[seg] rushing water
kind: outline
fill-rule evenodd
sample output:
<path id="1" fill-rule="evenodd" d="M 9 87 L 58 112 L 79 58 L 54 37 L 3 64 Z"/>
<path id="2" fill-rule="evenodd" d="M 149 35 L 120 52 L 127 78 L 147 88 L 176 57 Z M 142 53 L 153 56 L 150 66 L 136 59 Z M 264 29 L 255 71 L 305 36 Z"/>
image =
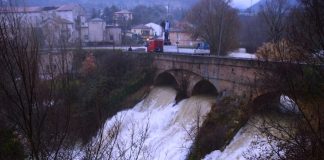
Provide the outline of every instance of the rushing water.
<path id="1" fill-rule="evenodd" d="M 195 134 L 197 133 L 197 126 L 201 125 L 206 116 L 215 102 L 215 97 L 205 96 L 194 96 L 183 100 L 179 103 L 175 105 L 176 90 L 170 87 L 154 87 L 147 97 L 133 108 L 128 110 L 122 111 L 106 121 L 102 134 L 99 133 L 90 146 L 92 150 L 90 157 L 94 157 L 94 154 L 99 154 L 98 159 L 129 159 L 133 160 L 137 159 L 162 160 L 184 160 L 188 154 L 190 148 L 194 141 Z M 247 150 L 252 141 L 256 139 L 257 132 L 255 128 L 247 124 L 239 131 L 228 146 L 222 151 L 217 150 L 206 156 L 204 160 L 233 159 L 245 159 L 243 156 Z M 252 152 L 261 152 L 259 149 Z"/>
<path id="2" fill-rule="evenodd" d="M 107 121 L 104 128 L 102 138 L 98 135 L 94 140 L 98 145 L 98 141 L 102 140 L 100 152 L 104 153 L 102 158 L 105 159 L 135 159 L 178 160 L 185 159 L 193 142 L 197 130 L 196 129 L 197 125 L 201 125 L 205 117 L 210 110 L 213 103 L 215 103 L 215 98 L 207 96 L 193 96 L 187 99 L 183 100 L 179 103 L 175 104 L 176 91 L 172 88 L 168 87 L 154 87 L 147 97 L 133 108 L 125 111 L 122 111 Z M 118 136 L 111 136 L 114 135 L 112 131 L 118 132 Z"/>
<path id="3" fill-rule="evenodd" d="M 288 112 L 298 114 L 299 110 L 295 102 L 287 96 L 283 95 L 280 98 L 280 103 L 279 108 L 281 111 L 279 118 L 278 116 L 269 114 L 264 117 L 261 117 L 257 115 L 252 116 L 246 125 L 241 128 L 231 141 L 229 145 L 227 145 L 223 151 L 216 150 L 205 156 L 204 160 L 234 160 L 257 159 L 252 156 L 264 155 L 270 153 L 273 148 L 276 148 L 276 142 L 274 141 L 270 142 L 271 146 L 266 136 L 260 132 L 257 128 L 261 126 L 264 121 L 269 121 L 266 119 L 276 119 L 275 122 L 279 122 L 281 126 L 288 125 L 294 122 L 290 118 L 284 114 Z M 276 154 L 269 156 L 273 159 L 279 159 Z M 275 133 L 279 130 L 273 129 L 273 134 L 277 134 Z M 285 154 L 282 152 L 279 153 L 283 156 Z M 270 121 L 266 123 L 272 123 Z"/>

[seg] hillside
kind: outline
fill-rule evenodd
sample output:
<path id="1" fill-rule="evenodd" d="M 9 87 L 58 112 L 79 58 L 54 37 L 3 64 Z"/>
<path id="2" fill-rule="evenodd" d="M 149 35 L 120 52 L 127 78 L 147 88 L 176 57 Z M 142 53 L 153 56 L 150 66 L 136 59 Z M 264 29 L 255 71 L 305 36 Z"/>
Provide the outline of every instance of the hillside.
<path id="1" fill-rule="evenodd" d="M 260 8 L 264 5 L 265 5 L 268 0 L 260 0 L 260 1 L 248 8 L 245 10 L 248 11 L 259 12 Z M 288 0 L 289 5 L 292 5 L 293 6 L 298 4 L 297 0 Z"/>
<path id="2" fill-rule="evenodd" d="M 168 1 L 164 0 L 113 0 L 65 0 L 30 0 L 24 3 L 29 6 L 40 6 L 57 5 L 69 3 L 78 3 L 88 8 L 95 7 L 103 7 L 108 6 L 115 5 L 121 8 L 124 8 L 129 9 L 135 7 L 133 6 L 142 5 L 146 5 L 150 6 L 155 5 L 167 5 Z M 199 0 L 169 0 L 169 2 L 169 3 L 171 7 L 180 8 L 187 8 L 191 7 L 194 3 L 198 1 Z M 20 5 L 24 4 L 23 0 L 20 0 Z"/>

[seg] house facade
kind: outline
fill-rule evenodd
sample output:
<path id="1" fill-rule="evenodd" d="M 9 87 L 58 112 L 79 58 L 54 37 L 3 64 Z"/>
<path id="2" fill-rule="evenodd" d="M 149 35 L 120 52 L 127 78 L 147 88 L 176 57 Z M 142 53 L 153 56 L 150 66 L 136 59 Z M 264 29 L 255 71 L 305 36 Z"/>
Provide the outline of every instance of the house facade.
<path id="1" fill-rule="evenodd" d="M 73 41 L 73 30 L 74 30 L 73 26 L 73 22 L 63 19 L 59 17 L 52 17 L 43 21 L 42 25 L 41 23 L 42 34 L 44 38 L 44 42 L 47 47 L 50 48 L 62 47 L 62 45 L 66 45 L 66 43 Z"/>
<path id="2" fill-rule="evenodd" d="M 196 47 L 199 42 L 201 42 L 200 40 L 193 38 L 192 39 L 191 33 L 183 29 L 179 28 L 171 28 L 169 32 L 169 38 L 172 44 L 177 44 L 178 46 L 185 47 Z"/>
<path id="3" fill-rule="evenodd" d="M 122 11 L 115 12 L 113 18 L 115 21 L 123 20 L 128 21 L 129 21 L 133 20 L 133 16 L 132 12 L 131 12 L 127 10 L 120 10 Z"/>
<path id="4" fill-rule="evenodd" d="M 135 34 L 142 36 L 144 38 L 149 38 L 153 36 L 154 35 L 154 31 L 153 28 L 149 27 L 145 25 L 141 24 L 142 25 L 139 25 L 132 27 L 131 31 L 134 35 Z"/>
<path id="5" fill-rule="evenodd" d="M 111 44 L 120 45 L 122 40 L 121 35 L 121 28 L 120 28 L 116 26 L 108 26 L 104 20 L 99 18 L 95 18 L 91 20 L 83 26 L 82 25 L 81 32 L 82 42 L 86 44 L 100 44 L 104 45 Z"/>
<path id="6" fill-rule="evenodd" d="M 44 29 L 45 26 L 52 26 L 50 25 L 56 26 L 55 22 L 59 23 L 56 25 L 63 26 L 61 25 L 67 26 L 69 32 L 68 35 L 70 35 L 69 42 L 74 42 L 79 38 L 80 26 L 85 23 L 85 9 L 78 4 L 67 4 L 60 6 L 38 7 L 0 7 L 0 16 L 4 16 L 8 14 L 15 14 L 20 16 L 35 27 L 38 27 Z M 64 32 L 66 31 L 66 27 L 62 27 Z"/>

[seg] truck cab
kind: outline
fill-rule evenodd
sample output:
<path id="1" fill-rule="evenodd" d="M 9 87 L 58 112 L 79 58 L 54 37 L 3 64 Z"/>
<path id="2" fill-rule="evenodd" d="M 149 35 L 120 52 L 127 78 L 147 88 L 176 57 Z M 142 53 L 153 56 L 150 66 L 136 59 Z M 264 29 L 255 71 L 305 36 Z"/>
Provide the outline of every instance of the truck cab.
<path id="1" fill-rule="evenodd" d="M 151 53 L 156 52 L 163 52 L 163 48 L 164 42 L 162 39 L 151 39 L 153 40 L 149 40 L 147 44 L 147 52 Z"/>

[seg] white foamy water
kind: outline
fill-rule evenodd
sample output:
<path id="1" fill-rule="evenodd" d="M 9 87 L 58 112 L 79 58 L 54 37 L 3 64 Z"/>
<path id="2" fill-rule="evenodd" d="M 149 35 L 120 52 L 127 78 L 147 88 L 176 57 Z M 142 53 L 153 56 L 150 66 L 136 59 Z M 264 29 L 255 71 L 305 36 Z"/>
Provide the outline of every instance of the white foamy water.
<path id="1" fill-rule="evenodd" d="M 224 150 L 225 151 L 216 150 L 205 156 L 204 160 L 244 160 L 246 159 L 244 155 L 247 154 L 252 154 L 250 155 L 257 154 L 255 155 L 262 153 L 262 149 L 265 149 L 271 146 L 263 146 L 263 147 L 259 149 L 255 149 L 251 151 L 249 148 L 250 147 L 252 142 L 258 140 L 259 137 L 260 139 L 260 135 L 261 133 L 253 126 L 252 126 L 248 123 L 243 127 L 239 130 L 239 131 L 234 137 L 230 143 Z"/>
<path id="2" fill-rule="evenodd" d="M 268 121 L 266 125 L 271 125 L 271 121 L 268 119 L 276 119 L 275 122 L 279 122 L 281 126 L 285 126 L 293 122 L 292 121 L 283 117 L 278 117 L 270 115 L 265 116 L 267 117 L 262 117 L 257 116 L 251 117 L 249 121 L 246 125 L 242 127 L 223 151 L 216 150 L 205 156 L 204 160 L 243 160 L 251 158 L 251 156 L 256 156 L 269 153 L 274 148 L 276 148 L 276 141 L 269 142 L 266 136 L 260 132 L 257 128 L 261 126 L 261 124 L 264 120 Z M 279 108 L 284 112 L 291 111 L 289 112 L 299 113 L 298 107 L 294 101 L 287 96 L 283 95 L 280 98 L 280 103 Z M 277 132 L 278 136 L 283 133 L 279 134 L 278 130 L 272 128 L 273 134 Z M 279 159 L 275 153 L 270 159 Z M 284 152 L 282 151 L 279 153 L 284 157 Z"/>
<path id="3" fill-rule="evenodd" d="M 101 139 L 100 133 L 94 140 L 92 146 L 92 150 L 96 150 L 103 154 L 97 157 L 104 159 L 138 159 L 161 160 L 178 160 L 185 159 L 193 142 L 196 131 L 195 129 L 199 120 L 199 125 L 201 125 L 205 117 L 210 110 L 213 103 L 215 103 L 215 98 L 204 96 L 194 96 L 181 101 L 180 103 L 175 105 L 176 90 L 168 87 L 155 87 L 144 100 L 139 103 L 132 109 L 120 112 L 110 119 L 106 121 Z M 93 154 L 98 152 L 92 151 Z M 118 135 L 114 134 L 118 132 Z"/>
<path id="4" fill-rule="evenodd" d="M 172 88 L 168 87 L 155 87 L 146 98 L 131 109 L 119 112 L 114 116 L 106 121 L 102 134 L 98 133 L 97 137 L 89 145 L 91 149 L 84 150 L 78 155 L 76 159 L 82 159 L 82 157 L 87 157 L 98 159 L 102 159 L 153 160 L 184 160 L 188 154 L 197 132 L 197 125 L 201 125 L 206 116 L 215 102 L 215 97 L 201 96 L 194 96 L 181 101 L 179 104 L 175 104 L 176 91 Z M 223 151 L 216 150 L 205 156 L 204 160 L 245 160 L 245 154 L 255 155 L 263 154 L 265 150 L 269 150 L 270 144 L 261 143 L 255 149 L 249 149 L 253 142 L 265 141 L 265 137 L 251 124 L 256 125 L 261 121 L 259 116 L 254 117 L 243 127 L 239 131 Z M 286 99 L 281 98 L 281 102 L 283 106 L 289 106 Z"/>

